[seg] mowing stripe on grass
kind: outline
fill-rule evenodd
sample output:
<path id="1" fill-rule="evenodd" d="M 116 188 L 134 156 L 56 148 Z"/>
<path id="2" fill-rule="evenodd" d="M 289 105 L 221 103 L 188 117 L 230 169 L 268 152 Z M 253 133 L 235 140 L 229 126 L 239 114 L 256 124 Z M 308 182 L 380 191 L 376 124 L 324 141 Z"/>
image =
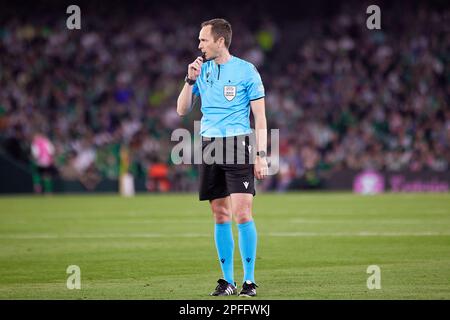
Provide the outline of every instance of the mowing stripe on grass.
<path id="1" fill-rule="evenodd" d="M 0 235 L 0 240 L 6 240 L 10 239 L 14 240 L 55 239 L 99 239 L 122 238 L 191 238 L 212 237 L 212 234 L 192 233 L 175 233 L 171 234 L 147 233 L 112 234 L 66 234 L 62 235 L 42 233 L 40 234 L 20 234 Z M 450 233 L 434 232 L 370 232 L 363 231 L 359 232 L 279 232 L 261 233 L 261 236 L 266 237 L 344 237 L 398 237 L 419 236 L 450 236 Z"/>

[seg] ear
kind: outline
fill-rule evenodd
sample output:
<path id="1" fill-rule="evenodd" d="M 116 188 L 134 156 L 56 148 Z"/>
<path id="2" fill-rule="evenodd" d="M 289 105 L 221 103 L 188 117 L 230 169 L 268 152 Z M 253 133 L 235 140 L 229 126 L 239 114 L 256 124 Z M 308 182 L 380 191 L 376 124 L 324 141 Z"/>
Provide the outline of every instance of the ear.
<path id="1" fill-rule="evenodd" d="M 225 46 L 225 41 L 224 37 L 220 37 L 218 40 L 218 41 L 219 46 L 223 46 L 221 45 Z"/>

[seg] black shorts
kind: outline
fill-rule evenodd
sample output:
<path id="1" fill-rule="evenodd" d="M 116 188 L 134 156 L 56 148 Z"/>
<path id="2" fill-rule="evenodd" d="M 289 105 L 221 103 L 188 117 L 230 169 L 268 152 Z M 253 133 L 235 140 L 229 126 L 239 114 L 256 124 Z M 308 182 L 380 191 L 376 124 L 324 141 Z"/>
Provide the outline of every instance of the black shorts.
<path id="1" fill-rule="evenodd" d="M 226 197 L 233 193 L 247 193 L 255 195 L 254 176 L 254 167 L 252 159 L 253 151 L 250 142 L 249 136 L 238 136 L 223 138 L 208 138 L 202 137 L 202 164 L 200 164 L 200 184 L 199 197 L 200 201 L 207 200 L 212 200 Z M 227 150 L 233 150 L 227 154 Z M 219 153 L 221 148 L 222 154 Z"/>

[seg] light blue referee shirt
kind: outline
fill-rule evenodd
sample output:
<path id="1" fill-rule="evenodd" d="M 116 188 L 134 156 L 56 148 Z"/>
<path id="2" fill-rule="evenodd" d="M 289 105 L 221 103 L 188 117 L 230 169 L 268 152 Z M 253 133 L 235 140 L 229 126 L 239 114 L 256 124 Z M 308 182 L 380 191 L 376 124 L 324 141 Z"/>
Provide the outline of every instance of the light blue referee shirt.
<path id="1" fill-rule="evenodd" d="M 253 64 L 232 55 L 226 63 L 218 65 L 214 60 L 208 61 L 202 65 L 201 73 L 193 87 L 193 94 L 201 97 L 201 111 L 203 115 L 201 121 L 200 135 L 206 137 L 223 137 L 249 134 L 253 131 L 250 127 L 250 101 L 259 99 L 265 96 L 264 87 L 260 76 Z"/>

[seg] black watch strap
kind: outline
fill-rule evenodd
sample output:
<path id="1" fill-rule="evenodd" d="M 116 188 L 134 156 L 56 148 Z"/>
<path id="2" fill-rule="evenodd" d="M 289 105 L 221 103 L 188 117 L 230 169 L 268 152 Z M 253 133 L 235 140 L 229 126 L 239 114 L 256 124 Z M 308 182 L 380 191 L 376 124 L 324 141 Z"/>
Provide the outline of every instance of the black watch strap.
<path id="1" fill-rule="evenodd" d="M 195 84 L 196 80 L 189 79 L 188 76 L 189 75 L 186 75 L 185 80 L 185 82 L 189 84 L 190 85 L 191 85 Z"/>

